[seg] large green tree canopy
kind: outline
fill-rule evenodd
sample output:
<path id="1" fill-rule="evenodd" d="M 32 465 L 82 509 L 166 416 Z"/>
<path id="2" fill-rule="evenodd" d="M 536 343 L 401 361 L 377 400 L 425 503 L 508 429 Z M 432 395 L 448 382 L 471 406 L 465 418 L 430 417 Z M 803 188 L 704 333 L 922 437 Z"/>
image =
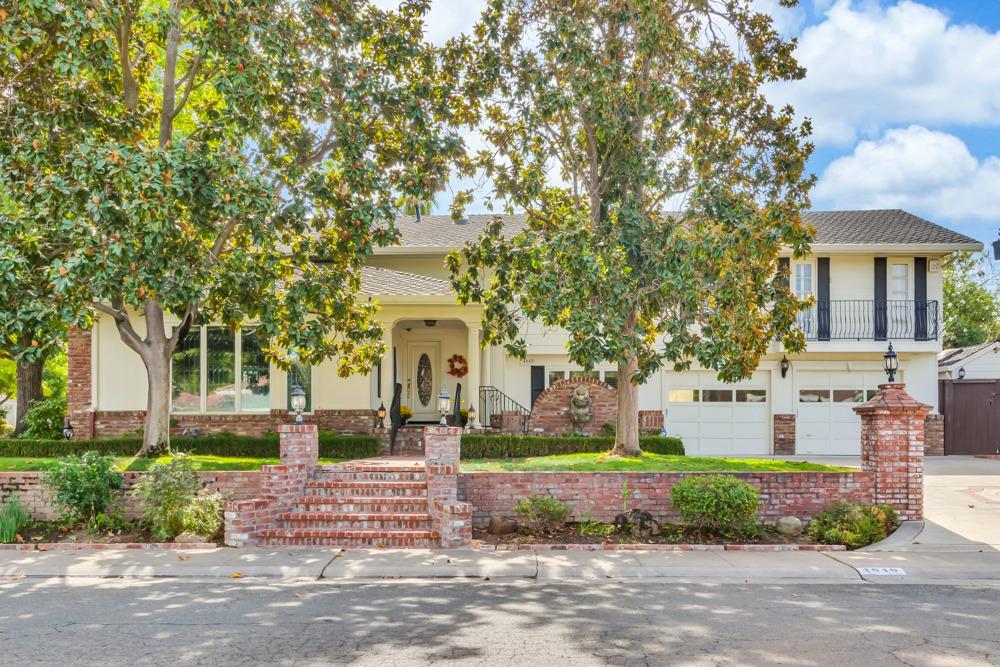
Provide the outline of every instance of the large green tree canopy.
<path id="1" fill-rule="evenodd" d="M 527 213 L 527 228 L 506 238 L 499 220 L 479 240 L 448 259 L 460 300 L 483 303 L 485 342 L 505 345 L 512 354 L 524 356 L 523 323 L 528 318 L 569 331 L 569 357 L 586 368 L 608 360 L 619 367 L 618 452 L 638 451 L 637 387 L 666 361 L 681 369 L 695 361 L 729 381 L 749 376 L 776 337 L 789 350 L 802 349 L 804 335 L 795 327 L 799 304 L 778 269 L 779 250 L 806 253 L 812 233 L 800 220 L 813 179 L 806 174 L 808 123 L 796 125 L 791 108 L 774 109 L 761 91 L 768 82 L 801 78 L 803 71 L 792 56 L 793 44 L 779 37 L 769 16 L 755 10 L 750 0 L 599 0 L 492 0 L 477 28 L 480 79 L 493 84 L 482 110 L 485 148 L 466 165 L 490 178 L 497 204 Z"/>
<path id="2" fill-rule="evenodd" d="M 1000 293 L 997 288 L 996 275 L 990 268 L 985 256 L 969 253 L 951 255 L 946 261 L 943 272 L 943 300 L 944 346 L 948 348 L 967 347 L 996 339 L 1000 334 Z"/>
<path id="3" fill-rule="evenodd" d="M 206 3 L 189 1 L 27 0 L 8 12 L 0 26 L 5 59 L 28 75 L 45 54 L 54 76 L 44 91 L 63 117 L 54 129 L 43 104 L 5 104 L 11 134 L 0 149 L 6 181 L 14 187 L 18 225 L 3 225 L 3 240 L 28 245 L 50 237 L 61 240 L 47 270 L 52 288 L 66 300 L 113 317 L 124 342 L 143 358 L 150 385 L 144 449 L 166 441 L 170 354 L 193 321 L 218 321 L 234 327 L 249 320 L 258 321 L 268 356 L 282 365 L 293 355 L 307 364 L 335 355 L 342 373 L 368 369 L 382 352 L 375 305 L 357 299 L 360 265 L 375 247 L 397 241 L 393 221 L 399 199 L 425 201 L 447 178 L 449 165 L 463 150 L 454 126 L 465 120 L 468 96 L 460 76 L 470 47 L 460 39 L 439 48 L 425 43 L 422 29 L 427 0 L 406 0 L 397 11 L 383 11 L 366 2 L 343 0 L 230 0 Z M 62 127 L 75 127 L 73 146 L 59 146 L 60 160 L 50 158 Z M 171 313 L 181 326 L 169 327 Z"/>

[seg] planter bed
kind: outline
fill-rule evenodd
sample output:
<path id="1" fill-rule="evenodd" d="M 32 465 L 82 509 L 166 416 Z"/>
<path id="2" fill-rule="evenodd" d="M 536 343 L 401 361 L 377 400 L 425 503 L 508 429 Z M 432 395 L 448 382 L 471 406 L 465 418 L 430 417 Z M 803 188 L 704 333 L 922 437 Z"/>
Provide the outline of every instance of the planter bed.
<path id="1" fill-rule="evenodd" d="M 178 543 L 170 542 L 166 543 L 146 542 L 94 543 L 64 542 L 46 543 L 41 542 L 29 544 L 0 544 L 0 551 L 66 551 L 71 550 L 75 551 L 146 550 L 188 550 L 197 549 L 212 550 L 220 548 L 218 544 L 212 543 Z"/>
<path id="2" fill-rule="evenodd" d="M 473 530 L 473 540 L 486 547 L 493 546 L 499 550 L 520 548 L 526 544 L 530 548 L 564 548 L 572 544 L 574 548 L 613 549 L 620 548 L 624 549 L 649 546 L 655 548 L 699 545 L 703 549 L 715 548 L 721 550 L 731 547 L 769 547 L 764 550 L 781 550 L 787 547 L 794 551 L 804 545 L 813 551 L 829 545 L 819 545 L 806 535 L 786 536 L 779 533 L 771 526 L 761 526 L 760 531 L 756 536 L 742 540 L 736 540 L 705 531 L 667 523 L 662 524 L 662 534 L 639 540 L 633 539 L 631 535 L 619 533 L 607 535 L 579 535 L 578 524 L 569 523 L 560 528 L 548 530 L 541 534 L 528 532 L 521 528 L 519 532 L 497 536 L 480 529 Z"/>
<path id="3" fill-rule="evenodd" d="M 28 550 L 123 549 L 155 549 L 216 548 L 220 545 L 216 541 L 200 542 L 158 542 L 153 539 L 151 533 L 140 525 L 133 523 L 121 530 L 96 532 L 78 528 L 67 528 L 61 522 L 36 521 L 18 531 L 21 541 L 8 544 L 0 544 L 0 550 Z"/>
<path id="4" fill-rule="evenodd" d="M 545 551 L 722 551 L 784 552 L 797 551 L 823 552 L 828 551 L 845 551 L 846 547 L 842 545 L 798 544 L 633 544 L 604 543 L 600 544 L 579 544 L 575 543 L 561 544 L 533 543 L 509 544 L 491 544 L 474 542 L 473 549 L 480 551 L 519 551 L 524 550 Z"/>

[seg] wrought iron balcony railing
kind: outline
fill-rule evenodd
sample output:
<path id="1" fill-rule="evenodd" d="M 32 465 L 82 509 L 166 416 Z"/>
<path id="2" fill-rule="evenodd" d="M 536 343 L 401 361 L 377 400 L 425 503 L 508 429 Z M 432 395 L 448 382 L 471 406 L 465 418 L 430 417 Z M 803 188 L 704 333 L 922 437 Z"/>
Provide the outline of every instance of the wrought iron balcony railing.
<path id="1" fill-rule="evenodd" d="M 936 340 L 939 335 L 940 318 L 938 302 L 925 300 L 834 300 L 817 302 L 812 308 L 799 314 L 799 325 L 806 335 L 807 340 Z"/>

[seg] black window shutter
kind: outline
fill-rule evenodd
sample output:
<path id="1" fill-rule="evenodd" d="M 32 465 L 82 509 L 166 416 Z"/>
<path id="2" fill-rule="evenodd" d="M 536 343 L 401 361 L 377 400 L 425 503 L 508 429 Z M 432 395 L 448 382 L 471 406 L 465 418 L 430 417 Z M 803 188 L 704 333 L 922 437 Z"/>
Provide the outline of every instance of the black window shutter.
<path id="1" fill-rule="evenodd" d="M 538 397 L 545 389 L 545 367 L 534 365 L 530 367 L 531 375 L 531 407 L 533 407 L 535 402 Z"/>
<path id="2" fill-rule="evenodd" d="M 830 316 L 831 312 L 830 299 L 830 258 L 826 257 L 817 258 L 817 302 L 818 340 L 830 340 Z"/>
<path id="3" fill-rule="evenodd" d="M 928 307 L 927 300 L 927 257 L 915 257 L 914 262 L 914 304 L 915 326 L 914 335 L 917 340 L 928 340 L 927 316 Z"/>
<path id="4" fill-rule="evenodd" d="M 785 288 L 790 287 L 790 258 L 784 257 L 780 257 L 778 266 L 779 272 L 782 277 L 782 282 Z"/>
<path id="5" fill-rule="evenodd" d="M 887 336 L 887 326 L 888 322 L 887 313 L 887 258 L 883 257 L 875 257 L 874 262 L 874 331 L 876 340 L 886 340 Z"/>

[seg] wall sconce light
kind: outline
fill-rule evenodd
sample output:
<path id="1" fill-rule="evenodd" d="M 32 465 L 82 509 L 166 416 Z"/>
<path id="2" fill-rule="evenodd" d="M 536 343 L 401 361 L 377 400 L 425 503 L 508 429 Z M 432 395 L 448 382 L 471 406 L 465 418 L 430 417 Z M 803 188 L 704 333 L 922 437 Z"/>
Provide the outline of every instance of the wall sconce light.
<path id="1" fill-rule="evenodd" d="M 785 378 L 790 368 L 790 362 L 784 354 L 780 363 L 781 374 L 782 378 Z"/>
<path id="2" fill-rule="evenodd" d="M 966 371 L 964 367 L 960 367 L 958 371 L 958 379 L 962 380 L 965 379 L 966 373 Z"/>

